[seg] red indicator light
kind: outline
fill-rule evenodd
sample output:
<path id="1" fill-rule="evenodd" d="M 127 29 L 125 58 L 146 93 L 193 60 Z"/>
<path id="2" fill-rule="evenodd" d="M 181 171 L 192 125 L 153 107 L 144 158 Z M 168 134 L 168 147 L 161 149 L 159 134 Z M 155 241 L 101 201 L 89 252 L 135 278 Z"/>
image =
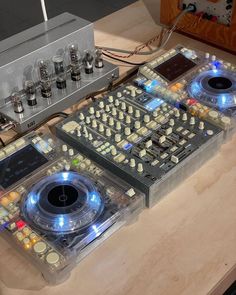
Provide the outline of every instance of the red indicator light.
<path id="1" fill-rule="evenodd" d="M 24 221 L 20 220 L 16 222 L 16 225 L 18 229 L 21 229 L 26 225 Z"/>

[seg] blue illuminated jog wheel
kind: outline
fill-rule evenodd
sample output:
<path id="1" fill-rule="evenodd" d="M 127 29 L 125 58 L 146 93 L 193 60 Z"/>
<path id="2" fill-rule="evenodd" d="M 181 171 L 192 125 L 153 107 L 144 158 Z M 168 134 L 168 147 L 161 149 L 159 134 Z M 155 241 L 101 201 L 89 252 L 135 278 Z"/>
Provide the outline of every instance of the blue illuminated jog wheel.
<path id="1" fill-rule="evenodd" d="M 30 191 L 25 197 L 22 206 L 23 217 L 32 227 L 51 232 L 55 234 L 70 233 L 82 230 L 94 223 L 103 211 L 104 207 L 103 199 L 97 191 L 96 188 L 86 177 L 82 176 L 75 172 L 61 172 L 50 176 L 42 178 L 38 183 L 31 187 Z"/>
<path id="2" fill-rule="evenodd" d="M 223 70 L 209 70 L 211 71 L 204 72 L 198 75 L 188 86 L 188 91 L 190 96 L 197 99 L 207 105 L 211 107 L 222 109 L 226 109 L 231 108 L 236 106 L 236 73 L 234 72 Z"/>

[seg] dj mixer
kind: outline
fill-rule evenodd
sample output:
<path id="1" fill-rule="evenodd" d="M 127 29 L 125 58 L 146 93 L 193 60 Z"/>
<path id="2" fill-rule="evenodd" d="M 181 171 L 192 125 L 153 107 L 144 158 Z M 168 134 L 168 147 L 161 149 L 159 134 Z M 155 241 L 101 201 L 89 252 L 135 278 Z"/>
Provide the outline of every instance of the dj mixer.
<path id="1" fill-rule="evenodd" d="M 50 134 L 38 134 L 33 132 L 17 140 L 0 150 L 0 233 L 7 240 L 34 264 L 42 273 L 45 280 L 52 284 L 60 283 L 68 277 L 72 268 L 85 256 L 120 227 L 137 217 L 144 207 L 144 195 L 109 172 L 58 139 L 52 138 Z"/>
<path id="2" fill-rule="evenodd" d="M 90 105 L 83 108 L 56 126 L 56 135 L 75 148 L 89 156 L 104 167 L 115 173 L 146 194 L 147 200 L 147 206 L 151 207 L 164 195 L 175 187 L 214 154 L 223 141 L 223 133 L 222 129 L 202 119 L 195 117 L 181 109 L 179 109 L 164 101 L 161 96 L 157 97 L 145 92 L 131 84 L 122 86 Z"/>

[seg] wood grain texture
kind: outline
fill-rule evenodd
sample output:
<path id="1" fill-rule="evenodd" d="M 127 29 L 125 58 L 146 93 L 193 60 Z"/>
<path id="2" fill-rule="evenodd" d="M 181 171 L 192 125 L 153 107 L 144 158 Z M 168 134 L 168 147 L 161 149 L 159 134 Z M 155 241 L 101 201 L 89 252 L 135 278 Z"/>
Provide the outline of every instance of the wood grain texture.
<path id="1" fill-rule="evenodd" d="M 236 224 L 236 158 L 235 154 L 236 136 L 230 141 L 224 145 L 216 156 L 165 198 L 155 207 L 142 213 L 137 221 L 116 233 L 80 263 L 73 271 L 69 280 L 61 285 L 54 287 L 46 286 L 35 268 L 13 250 L 7 243 L 0 239 L 0 295 L 145 295 L 220 295 L 232 282 L 235 277 L 236 259 L 236 236 L 235 232 Z M 142 2 L 137 3 L 119 11 L 95 23 L 95 37 L 97 45 L 112 46 L 131 49 L 150 38 L 159 32 L 160 28 L 156 26 Z M 234 62 L 235 56 L 179 34 L 174 33 L 168 44 L 167 48 L 181 44 L 201 50 L 205 50 L 230 62 Z M 123 76 L 131 68 L 120 64 L 121 72 Z M 144 57 L 138 56 L 131 60 L 138 62 L 143 61 Z M 7 133 L 8 139 L 13 133 Z"/>
<path id="2" fill-rule="evenodd" d="M 208 42 L 236 53 L 236 5 L 234 5 L 234 9 L 232 18 L 232 22 L 230 27 L 220 24 L 215 23 L 211 21 L 203 19 L 195 26 L 190 26 L 197 21 L 198 17 L 190 13 L 186 15 L 182 18 L 179 23 L 179 27 L 184 27 L 179 31 L 186 33 L 206 42 Z M 161 13 L 160 18 L 162 23 L 168 25 L 172 24 L 177 15 L 182 11 L 179 8 L 179 0 L 161 0 Z"/>

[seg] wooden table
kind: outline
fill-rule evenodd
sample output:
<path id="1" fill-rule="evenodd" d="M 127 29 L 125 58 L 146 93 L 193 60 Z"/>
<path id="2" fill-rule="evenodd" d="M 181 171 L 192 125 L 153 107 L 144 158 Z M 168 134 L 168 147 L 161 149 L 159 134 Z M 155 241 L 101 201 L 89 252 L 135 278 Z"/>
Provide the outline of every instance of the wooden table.
<path id="1" fill-rule="evenodd" d="M 146 209 L 140 216 L 137 222 L 120 230 L 80 263 L 65 283 L 54 287 L 46 286 L 37 271 L 5 242 L 1 240 L 0 245 L 0 295 L 36 295 L 40 294 L 49 295 L 151 295 L 186 295 L 221 294 L 236 278 L 236 157 L 235 153 L 236 135 L 227 144 L 223 145 L 218 154 L 214 157 L 152 209 Z M 138 2 L 95 23 L 97 44 L 130 49 L 158 33 L 160 29 L 154 23 L 142 3 Z M 168 44 L 168 48 L 180 43 L 189 46 L 211 52 L 231 62 L 235 61 L 236 57 L 175 33 Z M 121 64 L 121 74 L 125 73 L 131 68 Z M 141 57 L 136 57 L 132 61 L 141 61 Z M 9 132 L 8 137 L 14 135 Z"/>

